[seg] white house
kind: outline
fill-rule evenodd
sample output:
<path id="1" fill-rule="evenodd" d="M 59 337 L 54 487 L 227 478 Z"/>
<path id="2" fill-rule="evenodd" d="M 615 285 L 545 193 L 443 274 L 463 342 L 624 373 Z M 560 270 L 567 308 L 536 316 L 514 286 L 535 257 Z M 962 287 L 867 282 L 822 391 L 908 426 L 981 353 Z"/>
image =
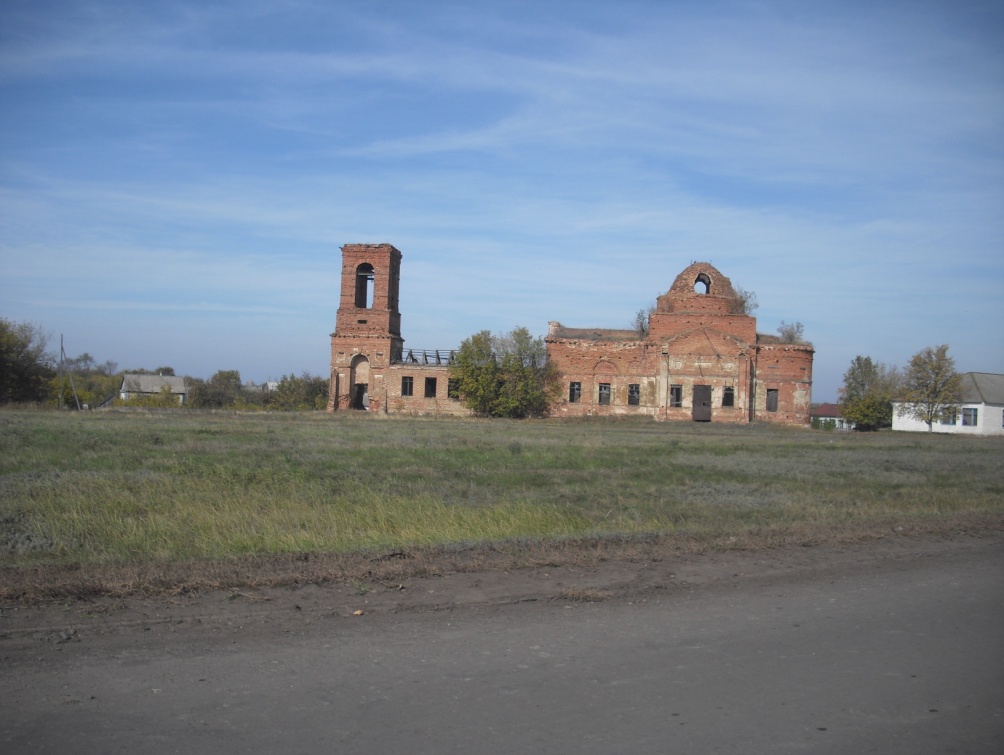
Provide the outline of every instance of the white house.
<path id="1" fill-rule="evenodd" d="M 831 403 L 822 403 L 810 409 L 810 420 L 813 427 L 823 429 L 852 430 L 856 427 L 855 423 L 842 417 L 839 404 Z"/>
<path id="2" fill-rule="evenodd" d="M 970 372 L 962 375 L 962 401 L 948 419 L 934 422 L 932 432 L 986 435 L 1004 435 L 1004 375 L 998 374 Z M 928 432 L 927 423 L 910 415 L 908 403 L 894 400 L 892 430 Z"/>

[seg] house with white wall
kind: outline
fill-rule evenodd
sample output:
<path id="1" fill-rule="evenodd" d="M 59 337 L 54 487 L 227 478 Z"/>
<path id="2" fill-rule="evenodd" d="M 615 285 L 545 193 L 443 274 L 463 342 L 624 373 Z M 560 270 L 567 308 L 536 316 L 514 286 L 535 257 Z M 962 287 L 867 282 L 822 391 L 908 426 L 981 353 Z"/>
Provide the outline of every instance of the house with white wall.
<path id="1" fill-rule="evenodd" d="M 835 403 L 822 403 L 814 406 L 810 410 L 810 420 L 812 427 L 821 429 L 852 430 L 856 427 L 855 423 L 844 418 L 841 411 L 840 405 Z"/>
<path id="2" fill-rule="evenodd" d="M 962 401 L 947 418 L 935 422 L 931 428 L 932 432 L 983 435 L 1004 435 L 1004 375 L 988 373 L 968 372 L 961 375 L 962 389 Z M 928 432 L 927 423 L 912 416 L 909 403 L 894 400 L 892 430 L 919 432 Z"/>

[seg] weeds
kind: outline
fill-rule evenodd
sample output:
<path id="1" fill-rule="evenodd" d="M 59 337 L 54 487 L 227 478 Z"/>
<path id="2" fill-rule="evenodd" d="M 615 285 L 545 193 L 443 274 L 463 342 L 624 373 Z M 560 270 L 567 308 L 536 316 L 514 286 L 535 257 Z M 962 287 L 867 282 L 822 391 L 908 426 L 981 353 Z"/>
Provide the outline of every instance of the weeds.
<path id="1" fill-rule="evenodd" d="M 503 543 L 592 541 L 603 537 L 638 538 L 653 536 L 721 543 L 768 542 L 800 532 L 869 532 L 905 525 L 946 530 L 956 526 L 999 526 L 1004 518 L 1004 490 L 998 474 L 1004 438 L 821 433 L 763 426 L 734 427 L 617 420 L 524 422 L 369 417 L 346 412 L 337 415 L 195 414 L 173 412 L 65 414 L 11 411 L 0 413 L 0 565 L 8 574 L 42 566 L 197 563 L 298 554 L 327 554 L 448 548 L 457 543 Z M 408 569 L 429 567 L 409 558 Z"/>

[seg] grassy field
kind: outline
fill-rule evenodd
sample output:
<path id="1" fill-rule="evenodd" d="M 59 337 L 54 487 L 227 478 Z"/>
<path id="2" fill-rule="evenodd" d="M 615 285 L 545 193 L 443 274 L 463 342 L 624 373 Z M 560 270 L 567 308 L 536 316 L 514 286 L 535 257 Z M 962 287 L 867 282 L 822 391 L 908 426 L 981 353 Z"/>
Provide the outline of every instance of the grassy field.
<path id="1" fill-rule="evenodd" d="M 63 413 L 0 411 L 0 597 L 17 593 L 19 583 L 73 573 L 155 575 L 162 583 L 212 571 L 205 564 L 288 564 L 278 570 L 293 576 L 298 562 L 341 554 L 396 554 L 414 550 L 547 551 L 575 544 L 669 542 L 739 547 L 869 537 L 891 532 L 942 532 L 1001 528 L 1004 521 L 1003 438 L 974 438 L 916 434 L 843 434 L 756 425 L 748 427 L 628 420 L 518 422 L 392 418 L 359 414 L 201 414 L 181 412 Z"/>

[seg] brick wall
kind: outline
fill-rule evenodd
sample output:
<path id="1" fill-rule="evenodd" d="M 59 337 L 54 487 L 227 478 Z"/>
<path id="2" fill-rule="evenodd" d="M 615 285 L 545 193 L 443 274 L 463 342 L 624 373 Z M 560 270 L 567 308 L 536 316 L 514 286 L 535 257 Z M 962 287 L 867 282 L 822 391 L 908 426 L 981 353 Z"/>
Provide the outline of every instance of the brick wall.
<path id="1" fill-rule="evenodd" d="M 755 317 L 739 313 L 739 300 L 730 280 L 708 263 L 696 262 L 684 270 L 658 300 L 645 332 L 619 329 L 569 328 L 551 322 L 546 340 L 549 357 L 562 376 L 562 396 L 551 408 L 554 416 L 641 415 L 667 420 L 743 423 L 755 420 L 809 426 L 813 350 L 809 344 L 781 344 L 776 337 L 757 335 Z M 358 406 L 363 385 L 369 410 L 389 413 L 470 415 L 459 400 L 449 397 L 449 369 L 444 365 L 401 363 L 403 343 L 398 306 L 401 253 L 389 244 L 348 244 L 342 247 L 342 277 L 336 329 L 331 338 L 331 383 L 328 411 Z M 426 396 L 426 380 L 435 381 L 435 391 Z M 573 398 L 571 385 L 579 385 Z"/>
<path id="2" fill-rule="evenodd" d="M 776 338 L 756 334 L 756 318 L 741 313 L 740 301 L 729 279 L 707 263 L 697 262 L 685 269 L 658 300 L 645 334 L 620 330 L 570 328 L 551 322 L 546 340 L 550 357 L 563 377 L 563 395 L 551 411 L 558 416 L 642 414 L 658 419 L 742 423 L 757 420 L 808 426 L 811 395 L 812 348 L 808 345 L 779 344 Z M 582 388 L 578 400 L 573 400 L 571 386 L 575 382 Z M 636 406 L 628 401 L 635 385 Z"/>
<path id="3" fill-rule="evenodd" d="M 767 344 L 759 345 L 755 382 L 756 401 L 755 410 L 755 419 L 777 423 L 809 426 L 810 422 L 811 387 L 813 351 L 811 346 L 798 344 Z M 769 411 L 767 403 L 770 390 L 777 390 L 777 411 Z"/>
<path id="4" fill-rule="evenodd" d="M 384 383 L 386 409 L 387 413 L 400 413 L 418 415 L 437 415 L 470 416 L 471 412 L 458 399 L 449 397 L 449 368 L 445 366 L 395 364 L 387 371 Z M 405 378 L 411 378 L 411 396 L 404 395 L 402 389 L 405 385 Z M 435 389 L 432 396 L 426 396 L 427 380 L 435 381 Z"/>

